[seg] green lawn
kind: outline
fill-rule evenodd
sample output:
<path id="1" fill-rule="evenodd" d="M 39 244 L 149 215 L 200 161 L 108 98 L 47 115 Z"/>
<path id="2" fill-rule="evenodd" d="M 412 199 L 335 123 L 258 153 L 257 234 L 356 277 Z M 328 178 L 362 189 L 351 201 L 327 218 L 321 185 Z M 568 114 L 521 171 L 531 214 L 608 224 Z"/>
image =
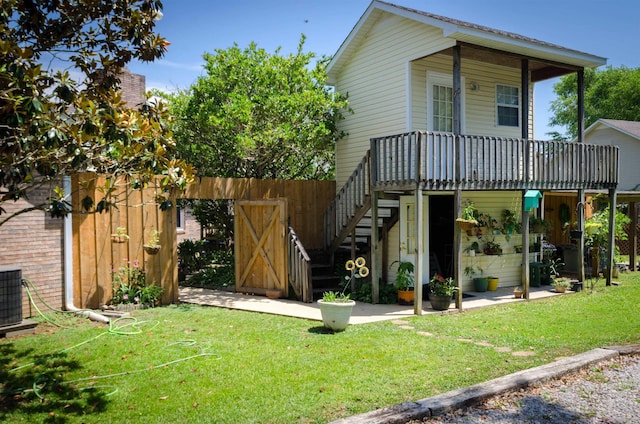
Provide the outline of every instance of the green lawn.
<path id="1" fill-rule="evenodd" d="M 405 401 L 420 399 L 552 361 L 556 358 L 607 345 L 640 343 L 640 321 L 636 319 L 640 294 L 640 274 L 621 275 L 622 286 L 605 287 L 601 279 L 593 290 L 537 301 L 515 303 L 457 314 L 420 316 L 404 319 L 409 328 L 390 322 L 351 326 L 344 333 L 328 334 L 314 321 L 198 306 L 179 305 L 134 312 L 135 320 L 122 320 L 110 331 L 100 324 L 73 317 L 54 317 L 72 328 L 58 329 L 42 323 L 36 335 L 0 340 L 0 422 L 103 423 L 206 423 L 320 423 Z"/>

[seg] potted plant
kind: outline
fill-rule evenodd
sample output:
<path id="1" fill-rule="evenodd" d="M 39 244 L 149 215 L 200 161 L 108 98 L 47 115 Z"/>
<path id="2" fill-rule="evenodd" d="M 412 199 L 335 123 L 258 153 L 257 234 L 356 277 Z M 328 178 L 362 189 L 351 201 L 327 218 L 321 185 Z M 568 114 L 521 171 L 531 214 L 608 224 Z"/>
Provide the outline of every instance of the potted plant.
<path id="1" fill-rule="evenodd" d="M 145 252 L 151 255 L 154 255 L 158 253 L 160 249 L 159 233 L 157 230 L 153 230 L 150 232 L 150 236 L 147 243 L 143 245 Z"/>
<path id="2" fill-rule="evenodd" d="M 337 292 L 329 291 L 323 293 L 323 297 L 318 302 L 324 327 L 336 332 L 344 331 L 348 325 L 352 310 L 356 302 L 350 299 L 350 294 L 345 294 L 345 291 L 353 278 L 363 278 L 368 276 L 369 271 L 366 265 L 366 261 L 363 257 L 359 257 L 355 260 L 348 260 L 345 264 L 345 269 L 351 273 L 345 277 L 345 282 L 342 292 Z"/>
<path id="3" fill-rule="evenodd" d="M 567 278 L 563 277 L 558 277 L 560 278 L 555 278 L 552 284 L 554 287 L 556 292 L 559 293 L 563 293 L 571 287 L 571 283 L 570 282 Z"/>
<path id="4" fill-rule="evenodd" d="M 398 300 L 398 304 L 403 305 L 413 305 L 414 301 L 414 285 L 415 281 L 414 270 L 414 266 L 411 262 L 403 261 L 398 264 L 396 278 L 394 284 L 397 290 Z M 396 263 L 396 260 L 392 265 Z"/>
<path id="5" fill-rule="evenodd" d="M 111 235 L 112 241 L 116 243 L 123 243 L 129 240 L 129 234 L 128 236 L 126 227 L 117 227 L 116 232 L 112 234 Z"/>
<path id="6" fill-rule="evenodd" d="M 456 222 L 460 229 L 469 233 L 478 223 L 476 219 L 478 212 L 473 202 L 468 199 L 462 211 L 461 217 L 456 219 Z"/>
<path id="7" fill-rule="evenodd" d="M 163 289 L 154 283 L 148 284 L 146 280 L 147 274 L 138 261 L 131 262 L 126 261 L 123 265 L 112 274 L 112 298 L 110 302 L 112 308 L 114 309 L 127 311 L 142 308 L 153 307 L 159 304 Z"/>
<path id="8" fill-rule="evenodd" d="M 483 250 L 486 255 L 502 255 L 502 250 L 501 246 L 497 241 L 496 243 L 495 238 L 492 238 L 492 240 L 487 241 L 486 240 L 485 245 Z"/>
<path id="9" fill-rule="evenodd" d="M 469 256 L 474 256 L 478 253 L 481 253 L 481 250 L 478 242 L 477 241 L 473 241 L 468 247 L 463 250 L 468 253 Z"/>
<path id="10" fill-rule="evenodd" d="M 496 291 L 498 287 L 499 282 L 499 278 L 498 277 L 490 276 L 488 278 L 487 276 L 488 283 L 487 290 L 490 291 Z"/>
<path id="11" fill-rule="evenodd" d="M 552 226 L 551 222 L 545 219 L 534 216 L 532 216 L 529 223 L 530 231 L 528 232 L 535 234 L 546 234 L 550 230 Z"/>
<path id="12" fill-rule="evenodd" d="M 429 284 L 430 296 L 429 296 L 431 305 L 434 310 L 440 311 L 449 309 L 453 294 L 457 291 L 458 288 L 454 279 L 450 277 L 446 278 L 439 274 L 434 274 Z"/>
<path id="13" fill-rule="evenodd" d="M 515 287 L 514 287 L 513 291 L 515 299 L 516 298 L 518 298 L 518 299 L 523 297 L 523 293 L 524 293 L 521 287 L 519 286 Z"/>
<path id="14" fill-rule="evenodd" d="M 516 213 L 508 209 L 504 209 L 502 213 L 502 228 L 505 235 L 505 240 L 510 241 L 511 235 L 517 232 L 520 225 L 517 219 Z"/>
<path id="15" fill-rule="evenodd" d="M 484 270 L 478 266 L 471 265 L 464 268 L 464 274 L 473 279 L 474 287 L 474 291 L 479 292 L 486 292 L 488 285 L 488 279 L 481 276 Z M 480 277 L 473 277 L 477 274 Z"/>

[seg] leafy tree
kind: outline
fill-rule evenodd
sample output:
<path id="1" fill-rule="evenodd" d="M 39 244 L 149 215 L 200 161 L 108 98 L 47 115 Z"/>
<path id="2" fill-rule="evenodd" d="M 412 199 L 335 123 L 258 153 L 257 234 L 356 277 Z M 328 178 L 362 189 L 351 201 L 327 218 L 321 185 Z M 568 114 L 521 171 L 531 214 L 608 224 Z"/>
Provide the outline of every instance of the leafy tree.
<path id="1" fill-rule="evenodd" d="M 342 112 L 347 106 L 346 97 L 333 91 L 326 86 L 325 59 L 317 61 L 314 67 L 309 65 L 314 53 L 303 53 L 304 34 L 295 54 L 279 56 L 279 49 L 272 55 L 252 43 L 244 50 L 235 45 L 225 50 L 216 49 L 214 54 L 204 53 L 206 75 L 201 76 L 189 89 L 164 97 L 169 99 L 171 112 L 176 119 L 173 128 L 181 157 L 194 165 L 200 174 L 208 176 L 296 179 L 330 179 L 334 175 L 334 143 L 344 135 L 337 129 L 337 122 L 343 117 Z"/>
<path id="2" fill-rule="evenodd" d="M 192 177 L 192 170 L 181 161 L 169 158 L 175 147 L 168 128 L 166 108 L 146 104 L 139 110 L 129 109 L 121 100 L 118 77 L 124 66 L 132 60 L 153 61 L 164 54 L 169 43 L 154 32 L 155 20 L 161 16 L 162 3 L 158 0 L 118 0 L 104 1 L 82 0 L 0 0 L 0 138 L 0 215 L 6 211 L 1 207 L 6 202 L 28 196 L 29 192 L 42 185 L 52 185 L 51 199 L 43 204 L 28 208 L 47 211 L 53 216 L 62 216 L 71 211 L 63 190 L 55 186 L 60 177 L 82 170 L 112 176 L 111 185 L 104 188 L 105 197 L 101 200 L 86 198 L 82 203 L 87 210 L 104 210 L 111 205 L 109 195 L 116 185 L 112 181 L 135 174 L 139 184 L 145 184 L 153 174 L 166 174 L 162 188 L 184 187 Z M 0 219 L 0 225 L 26 211 L 26 209 Z"/>
<path id="3" fill-rule="evenodd" d="M 640 68 L 628 68 L 623 66 L 618 68 L 609 67 L 597 70 L 586 69 L 584 75 L 585 97 L 585 128 L 599 119 L 615 119 L 635 121 L 640 119 Z M 554 138 L 575 138 L 577 134 L 577 75 L 573 73 L 564 77 L 554 85 L 554 91 L 558 97 L 551 103 L 551 109 L 554 115 L 550 120 L 550 125 L 567 127 L 567 133 L 566 137 L 553 133 Z"/>

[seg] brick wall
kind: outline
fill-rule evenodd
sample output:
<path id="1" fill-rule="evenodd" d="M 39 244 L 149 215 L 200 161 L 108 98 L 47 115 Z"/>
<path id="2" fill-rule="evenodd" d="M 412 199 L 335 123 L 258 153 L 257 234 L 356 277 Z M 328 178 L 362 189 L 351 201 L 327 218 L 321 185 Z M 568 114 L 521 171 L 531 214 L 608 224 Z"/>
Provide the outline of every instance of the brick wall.
<path id="1" fill-rule="evenodd" d="M 63 262 L 63 219 L 52 218 L 42 211 L 32 211 L 14 218 L 0 226 L 0 265 L 16 266 L 22 269 L 22 277 L 30 279 L 40 295 L 49 306 L 59 309 L 63 307 L 64 299 Z M 48 186 L 29 193 L 29 200 L 21 199 L 16 202 L 3 202 L 2 206 L 6 211 L 7 215 L 43 202 L 50 195 Z M 23 289 L 22 294 L 22 309 L 24 318 L 36 315 L 37 311 L 29 304 L 27 296 Z M 37 302 L 39 309 L 44 306 L 41 302 Z M 2 214 L 0 219 L 6 215 Z"/>
<path id="2" fill-rule="evenodd" d="M 177 242 L 179 243 L 187 239 L 196 240 L 200 240 L 201 236 L 201 227 L 194 217 L 191 212 L 191 208 L 186 207 L 184 210 L 184 215 L 183 228 L 177 230 Z"/>
<path id="3" fill-rule="evenodd" d="M 22 277 L 31 280 L 39 294 L 49 306 L 61 310 L 64 306 L 64 294 L 63 219 L 52 218 L 42 211 L 34 211 L 19 216 L 0 226 L 0 265 L 16 266 L 22 269 Z M 137 108 L 145 102 L 146 76 L 131 73 L 126 68 L 120 78 L 123 100 L 131 107 Z M 29 200 L 21 199 L 16 202 L 3 202 L 2 206 L 8 214 L 42 203 L 50 196 L 49 190 L 56 185 L 62 185 L 60 181 L 48 187 L 29 192 Z M 29 303 L 27 296 L 23 289 L 22 296 L 22 309 L 24 319 L 36 315 L 37 311 Z M 42 303 L 36 300 L 38 307 L 46 313 L 47 309 Z M 6 215 L 2 214 L 0 220 Z"/>
<path id="4" fill-rule="evenodd" d="M 135 74 L 130 72 L 126 67 L 120 77 L 122 97 L 129 107 L 137 109 L 146 101 L 145 95 L 146 87 L 146 79 L 144 75 Z"/>

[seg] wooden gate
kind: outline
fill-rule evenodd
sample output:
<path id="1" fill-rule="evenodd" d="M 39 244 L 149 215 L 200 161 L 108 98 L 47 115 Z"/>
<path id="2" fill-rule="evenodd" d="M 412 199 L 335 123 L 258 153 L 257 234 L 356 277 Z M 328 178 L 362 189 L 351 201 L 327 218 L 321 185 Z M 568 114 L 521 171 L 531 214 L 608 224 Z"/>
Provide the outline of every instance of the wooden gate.
<path id="1" fill-rule="evenodd" d="M 288 270 L 287 266 L 288 254 L 288 245 L 286 241 L 287 227 L 287 199 L 277 199 L 275 200 L 243 201 L 235 201 L 234 241 L 235 247 L 235 258 L 236 292 L 265 294 L 268 289 L 280 290 L 282 296 L 288 297 Z"/>

